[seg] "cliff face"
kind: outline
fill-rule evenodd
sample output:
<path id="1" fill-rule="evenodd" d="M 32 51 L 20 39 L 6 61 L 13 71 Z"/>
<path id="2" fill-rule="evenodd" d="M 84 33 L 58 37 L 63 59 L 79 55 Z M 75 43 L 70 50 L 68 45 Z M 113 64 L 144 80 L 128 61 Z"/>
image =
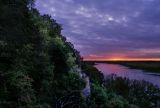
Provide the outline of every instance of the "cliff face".
<path id="1" fill-rule="evenodd" d="M 85 86 L 82 90 L 82 94 L 86 99 L 90 94 L 90 90 L 91 92 L 90 87 L 90 80 L 88 76 L 83 72 L 81 68 L 77 68 L 77 72 L 79 76 L 83 79 L 85 83 Z"/>
<path id="2" fill-rule="evenodd" d="M 91 91 L 90 88 L 90 81 L 88 75 L 87 77 L 85 73 L 83 76 L 83 77 L 85 81 L 86 85 L 84 89 L 83 88 L 82 93 L 84 97 L 88 97 L 89 96 Z"/>

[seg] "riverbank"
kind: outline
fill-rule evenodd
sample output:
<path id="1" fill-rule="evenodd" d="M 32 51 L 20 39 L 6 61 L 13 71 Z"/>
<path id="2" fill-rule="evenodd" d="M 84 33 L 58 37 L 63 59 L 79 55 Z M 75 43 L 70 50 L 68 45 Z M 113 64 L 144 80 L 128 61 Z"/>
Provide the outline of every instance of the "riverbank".
<path id="1" fill-rule="evenodd" d="M 120 77 L 125 78 L 125 77 L 131 80 L 144 80 L 149 82 L 153 84 L 158 86 L 160 89 L 160 77 L 159 75 L 160 73 L 158 73 L 144 72 L 143 70 L 139 69 L 131 69 L 125 66 L 118 64 L 114 64 L 100 63 L 96 63 L 96 65 L 94 65 L 98 70 L 102 72 L 105 77 L 109 76 L 107 75 L 115 74 L 115 75 Z"/>
<path id="2" fill-rule="evenodd" d="M 133 69 L 141 69 L 147 72 L 153 72 L 160 73 L 160 62 L 158 61 L 132 61 L 126 62 L 120 61 L 122 62 L 117 62 L 118 64 L 126 66 Z"/>
<path id="3" fill-rule="evenodd" d="M 160 61 L 84 61 L 91 64 L 98 63 L 105 63 L 114 64 L 118 64 L 128 67 L 132 69 L 140 69 L 146 71 L 144 72 L 149 72 L 160 73 Z"/>
<path id="4" fill-rule="evenodd" d="M 89 98 L 91 105 L 96 105 L 95 108 L 100 107 L 115 108 L 119 108 L 120 105 L 121 107 L 122 108 L 159 108 L 160 106 L 160 90 L 158 87 L 158 86 L 153 85 L 153 84 L 143 80 L 132 80 L 128 78 L 115 75 L 115 74 L 104 76 L 104 73 L 99 70 L 94 66 L 94 62 L 85 62 L 83 63 L 82 64 L 82 69 L 85 74 L 90 78 L 91 92 Z"/>

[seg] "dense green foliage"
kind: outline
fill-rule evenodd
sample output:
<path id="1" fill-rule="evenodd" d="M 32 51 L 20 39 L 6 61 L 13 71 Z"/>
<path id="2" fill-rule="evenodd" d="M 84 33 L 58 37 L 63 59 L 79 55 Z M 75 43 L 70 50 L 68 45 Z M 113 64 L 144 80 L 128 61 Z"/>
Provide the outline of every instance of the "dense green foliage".
<path id="1" fill-rule="evenodd" d="M 126 78 L 118 77 L 115 75 L 111 75 L 107 77 L 104 84 L 104 87 L 108 89 L 108 90 L 113 92 L 124 97 L 126 99 L 131 103 L 133 103 L 140 107 L 141 108 L 157 108 L 159 106 L 160 98 L 160 89 L 156 86 L 148 82 L 141 80 L 143 81 L 134 80 L 130 80 Z"/>
<path id="2" fill-rule="evenodd" d="M 87 76 L 91 77 L 90 78 L 90 81 L 91 83 L 102 84 L 103 82 L 104 77 L 102 73 L 96 68 L 91 65 L 92 64 L 86 63 L 85 62 L 82 64 L 82 68 L 83 72 L 85 72 Z"/>
<path id="3" fill-rule="evenodd" d="M 57 104 L 57 107 L 61 106 L 61 103 L 69 105 L 65 103 L 71 103 L 75 105 L 79 105 L 81 98 L 81 91 L 84 86 L 84 82 L 79 76 L 76 72 L 76 70 L 80 65 L 79 56 L 79 52 L 75 50 L 72 44 L 66 41 L 66 40 L 61 34 L 62 29 L 60 25 L 48 15 L 41 16 L 38 11 L 32 8 L 33 2 L 35 1 L 29 0 L 4 0 L 0 2 L 0 10 L 1 14 L 0 19 L 0 80 L 0 107 L 5 108 L 28 108 L 55 107 Z M 63 97 L 67 98 L 68 97 L 75 97 L 67 101 L 60 100 L 61 102 L 57 101 Z M 80 95 L 77 97 L 78 93 Z"/>
<path id="4" fill-rule="evenodd" d="M 137 106 L 130 104 L 129 103 L 126 99 L 119 95 L 115 94 L 116 93 L 109 91 L 108 93 L 107 89 L 106 89 L 103 87 L 102 86 L 93 84 L 92 86 L 92 90 L 91 88 L 92 92 L 91 95 L 90 100 L 93 106 L 93 108 L 138 108 Z"/>

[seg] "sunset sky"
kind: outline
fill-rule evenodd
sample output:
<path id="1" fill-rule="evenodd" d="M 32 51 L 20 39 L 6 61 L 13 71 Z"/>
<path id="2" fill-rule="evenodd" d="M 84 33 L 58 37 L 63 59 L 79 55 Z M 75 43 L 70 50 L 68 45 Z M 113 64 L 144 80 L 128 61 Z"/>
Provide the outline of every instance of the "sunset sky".
<path id="1" fill-rule="evenodd" d="M 62 24 L 63 29 L 62 33 L 67 39 L 69 41 L 73 43 L 76 49 L 80 51 L 82 56 L 87 60 L 120 60 L 124 59 L 126 60 L 130 59 L 135 60 L 160 60 L 160 0 L 36 0 L 35 7 L 43 14 L 50 14 L 58 23 Z"/>

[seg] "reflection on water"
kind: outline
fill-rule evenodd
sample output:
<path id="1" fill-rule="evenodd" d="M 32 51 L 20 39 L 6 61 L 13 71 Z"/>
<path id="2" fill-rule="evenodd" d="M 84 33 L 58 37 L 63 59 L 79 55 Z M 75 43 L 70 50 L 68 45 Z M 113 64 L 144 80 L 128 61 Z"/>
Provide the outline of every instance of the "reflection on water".
<path id="1" fill-rule="evenodd" d="M 117 76 L 126 77 L 130 79 L 132 79 L 143 80 L 148 81 L 154 84 L 159 86 L 160 88 L 160 76 L 156 75 L 157 74 L 153 74 L 146 72 L 145 72 L 142 70 L 132 69 L 128 69 L 130 68 L 120 65 L 116 64 L 112 64 L 98 63 L 99 64 L 95 65 L 96 68 L 101 71 L 104 75 L 105 76 L 111 74 L 116 74 Z"/>

